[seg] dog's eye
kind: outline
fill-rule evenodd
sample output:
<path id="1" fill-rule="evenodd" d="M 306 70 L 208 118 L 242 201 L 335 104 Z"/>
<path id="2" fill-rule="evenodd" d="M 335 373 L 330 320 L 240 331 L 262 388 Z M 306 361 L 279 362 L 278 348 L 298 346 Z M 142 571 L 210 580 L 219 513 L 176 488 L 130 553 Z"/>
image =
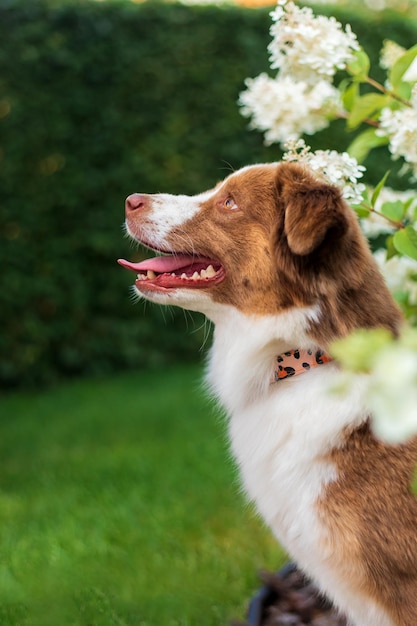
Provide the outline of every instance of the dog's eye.
<path id="1" fill-rule="evenodd" d="M 224 208 L 228 210 L 236 210 L 239 208 L 232 197 L 229 197 L 224 201 L 223 206 Z"/>

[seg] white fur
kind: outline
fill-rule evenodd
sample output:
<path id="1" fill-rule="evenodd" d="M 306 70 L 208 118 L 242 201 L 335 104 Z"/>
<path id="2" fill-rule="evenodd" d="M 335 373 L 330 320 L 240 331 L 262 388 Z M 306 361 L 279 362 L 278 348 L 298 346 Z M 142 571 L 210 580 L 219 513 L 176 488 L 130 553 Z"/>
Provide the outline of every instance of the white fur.
<path id="1" fill-rule="evenodd" d="M 393 626 L 391 622 L 377 606 L 349 591 L 329 561 L 330 554 L 322 552 L 326 531 L 321 525 L 317 514 L 316 503 L 328 483 L 337 479 L 336 469 L 331 463 L 323 461 L 322 457 L 341 442 L 343 428 L 359 426 L 366 418 L 368 413 L 363 400 L 364 382 L 359 378 L 356 388 L 341 398 L 331 391 L 338 380 L 337 366 L 331 363 L 294 378 L 268 384 L 274 356 L 291 346 L 312 347 L 305 332 L 311 319 L 317 317 L 317 310 L 294 310 L 272 317 L 248 317 L 232 309 L 224 307 L 221 320 L 216 323 L 213 347 L 207 377 L 210 385 L 230 415 L 229 429 L 232 451 L 238 463 L 245 489 L 278 539 L 289 553 L 320 586 L 351 618 L 354 626 Z"/>
<path id="2" fill-rule="evenodd" d="M 147 230 L 147 239 L 149 244 L 161 247 L 165 242 L 165 238 L 173 228 L 180 226 L 193 217 L 198 213 L 202 202 L 209 200 L 215 191 L 209 191 L 194 196 L 163 194 L 158 194 L 152 197 L 151 209 L 148 215 L 148 220 L 151 224 Z M 184 240 L 189 243 L 188 236 L 184 232 Z"/>

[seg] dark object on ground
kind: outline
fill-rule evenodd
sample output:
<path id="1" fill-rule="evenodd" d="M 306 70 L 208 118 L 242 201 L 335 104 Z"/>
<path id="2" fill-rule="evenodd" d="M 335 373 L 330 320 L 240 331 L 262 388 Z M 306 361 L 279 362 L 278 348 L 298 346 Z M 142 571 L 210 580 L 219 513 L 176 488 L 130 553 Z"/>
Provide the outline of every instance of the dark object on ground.
<path id="1" fill-rule="evenodd" d="M 305 625 L 316 626 L 347 626 L 346 618 L 338 613 L 327 600 L 318 590 L 293 564 L 289 564 L 277 573 L 260 572 L 264 585 L 250 603 L 246 626 L 301 626 Z"/>

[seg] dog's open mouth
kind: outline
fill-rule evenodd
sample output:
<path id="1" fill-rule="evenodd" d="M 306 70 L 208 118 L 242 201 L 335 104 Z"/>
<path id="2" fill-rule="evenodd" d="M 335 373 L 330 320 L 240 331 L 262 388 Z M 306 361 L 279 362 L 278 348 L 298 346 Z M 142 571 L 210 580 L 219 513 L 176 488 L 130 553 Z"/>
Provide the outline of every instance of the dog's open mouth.
<path id="1" fill-rule="evenodd" d="M 139 290 L 146 289 L 206 288 L 222 281 L 225 275 L 223 268 L 219 262 L 209 258 L 201 256 L 184 254 L 159 256 L 136 263 L 129 262 L 123 259 L 118 260 L 119 264 L 137 274 L 136 286 Z"/>

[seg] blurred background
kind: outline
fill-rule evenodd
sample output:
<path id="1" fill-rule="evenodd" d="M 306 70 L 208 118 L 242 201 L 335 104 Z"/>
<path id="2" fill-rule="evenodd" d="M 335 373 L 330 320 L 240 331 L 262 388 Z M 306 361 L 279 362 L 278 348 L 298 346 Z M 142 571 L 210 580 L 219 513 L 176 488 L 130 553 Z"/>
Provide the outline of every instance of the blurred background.
<path id="1" fill-rule="evenodd" d="M 264 147 L 261 134 L 249 129 L 236 104 L 246 78 L 267 70 L 271 3 L 244 0 L 241 4 L 182 4 L 120 0 L 0 0 L 0 389 L 0 625 L 176 625 L 209 626 L 229 623 L 232 617 L 243 617 L 247 597 L 256 587 L 256 569 L 277 566 L 286 558 L 240 495 L 225 441 L 224 424 L 199 387 L 210 331 L 201 317 L 133 302 L 131 294 L 132 275 L 117 266 L 116 258 L 141 259 L 143 252 L 123 238 L 124 198 L 133 191 L 197 194 L 244 164 L 280 159 L 279 147 Z M 417 42 L 416 7 L 411 1 L 369 0 L 365 2 L 318 3 L 314 9 L 351 25 L 376 69 L 383 39 L 389 38 L 407 48 Z M 342 150 L 349 141 L 342 122 L 308 140 L 312 147 Z M 392 164 L 373 155 L 367 164 L 370 182 L 377 182 Z"/>

